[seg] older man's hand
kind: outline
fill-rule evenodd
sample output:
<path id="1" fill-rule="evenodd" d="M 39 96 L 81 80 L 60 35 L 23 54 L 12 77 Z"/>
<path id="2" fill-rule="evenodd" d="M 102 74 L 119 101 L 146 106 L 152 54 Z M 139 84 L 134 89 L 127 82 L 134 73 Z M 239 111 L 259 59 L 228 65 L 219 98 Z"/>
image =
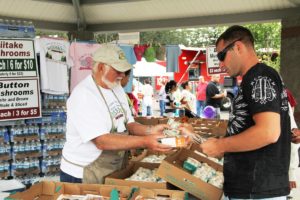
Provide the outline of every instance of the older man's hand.
<path id="1" fill-rule="evenodd" d="M 159 141 L 160 138 L 164 138 L 164 135 L 162 134 L 155 134 L 153 135 L 149 135 L 145 136 L 145 139 L 146 147 L 151 150 L 156 151 L 166 152 L 172 150 L 172 147 L 167 145 L 161 144 Z"/>
<path id="2" fill-rule="evenodd" d="M 152 126 L 150 133 L 151 134 L 162 134 L 164 129 L 168 129 L 171 127 L 167 124 L 160 124 L 158 125 Z"/>

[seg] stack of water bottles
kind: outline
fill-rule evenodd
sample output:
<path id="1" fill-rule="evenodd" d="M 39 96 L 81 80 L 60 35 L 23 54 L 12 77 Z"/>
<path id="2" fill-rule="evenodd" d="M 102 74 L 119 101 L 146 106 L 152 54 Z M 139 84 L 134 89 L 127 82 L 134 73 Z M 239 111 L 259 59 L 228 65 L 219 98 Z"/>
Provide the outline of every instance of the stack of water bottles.
<path id="1" fill-rule="evenodd" d="M 11 178 L 19 180 L 24 184 L 31 184 L 39 180 L 42 176 L 53 177 L 58 176 L 62 149 L 65 142 L 66 122 L 66 95 L 56 95 L 42 94 L 42 117 L 40 118 L 22 120 L 8 121 L 11 123 L 0 123 L 0 179 L 11 179 Z"/>
<path id="2" fill-rule="evenodd" d="M 54 156 L 48 156 L 43 159 L 41 165 L 41 169 L 44 174 L 44 175 L 49 176 L 58 175 L 58 174 L 60 170 L 61 155 L 58 155 Z"/>
<path id="3" fill-rule="evenodd" d="M 63 146 L 65 142 L 66 122 L 66 105 L 67 95 L 57 95 L 42 93 L 42 101 L 43 111 L 42 109 L 43 119 L 40 128 L 40 139 L 42 142 L 42 150 L 41 171 L 43 175 L 48 176 L 54 176 L 59 174 L 60 170 L 59 168 Z"/>
<path id="4" fill-rule="evenodd" d="M 0 127 L 0 179 L 7 178 L 10 174 L 10 169 L 11 151 L 11 147 L 9 143 L 8 130 L 6 127 Z"/>
<path id="5" fill-rule="evenodd" d="M 33 24 L 31 21 L 13 20 L 4 19 L 0 19 L 0 37 L 13 38 L 34 38 L 35 36 L 35 29 Z"/>
<path id="6" fill-rule="evenodd" d="M 39 176 L 40 172 L 39 162 L 41 155 L 42 157 L 42 152 L 41 143 L 39 135 L 39 124 L 24 124 L 22 125 L 11 126 L 9 130 L 11 146 L 12 151 L 11 174 L 12 178 L 18 178 L 20 179 L 29 175 L 31 176 L 34 175 Z"/>

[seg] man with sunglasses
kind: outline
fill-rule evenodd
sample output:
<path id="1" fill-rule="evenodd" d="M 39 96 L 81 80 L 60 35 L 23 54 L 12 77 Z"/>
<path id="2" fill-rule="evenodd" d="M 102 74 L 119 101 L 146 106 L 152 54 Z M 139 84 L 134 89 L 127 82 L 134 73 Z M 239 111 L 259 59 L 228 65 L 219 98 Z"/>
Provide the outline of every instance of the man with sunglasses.
<path id="1" fill-rule="evenodd" d="M 233 99 L 233 108 L 231 112 L 227 130 L 226 137 L 219 139 L 214 139 L 208 140 L 201 145 L 203 152 L 209 156 L 213 156 L 218 157 L 224 155 L 224 190 L 225 196 L 232 200 L 249 199 L 253 199 L 284 200 L 289 193 L 289 181 L 288 174 L 290 159 L 290 145 L 291 143 L 289 111 L 286 91 L 280 76 L 274 69 L 262 63 L 260 63 L 254 49 L 254 39 L 251 32 L 247 28 L 235 25 L 227 29 L 218 39 L 216 43 L 220 65 L 231 76 L 235 77 L 239 75 L 243 77 L 237 96 Z"/>

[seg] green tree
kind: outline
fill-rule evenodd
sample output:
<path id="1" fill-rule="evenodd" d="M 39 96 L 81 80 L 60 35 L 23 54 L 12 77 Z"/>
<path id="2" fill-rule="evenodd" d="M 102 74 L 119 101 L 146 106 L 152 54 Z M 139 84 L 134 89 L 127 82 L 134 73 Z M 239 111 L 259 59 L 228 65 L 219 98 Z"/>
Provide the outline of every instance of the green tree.
<path id="1" fill-rule="evenodd" d="M 281 23 L 279 22 L 272 22 L 274 23 L 270 23 L 250 24 L 245 26 L 250 29 L 255 39 L 256 49 L 258 49 L 267 48 L 267 49 L 271 48 L 279 50 L 280 49 L 281 39 Z"/>
<path id="2" fill-rule="evenodd" d="M 227 26 L 216 26 L 214 27 L 206 27 L 183 29 L 176 29 L 168 30 L 154 31 L 140 32 L 140 44 L 152 44 L 154 45 L 159 44 L 182 44 L 186 46 L 195 47 L 200 47 L 204 48 L 210 45 L 214 45 L 217 39 L 222 32 L 224 32 Z M 251 30 L 255 39 L 255 47 L 260 57 L 268 57 L 263 59 L 263 62 L 265 62 L 279 71 L 280 57 L 275 61 L 271 61 L 270 57 L 273 52 L 274 51 L 280 54 L 281 34 L 281 22 L 273 22 L 271 23 L 265 23 L 249 24 L 245 26 Z M 110 42 L 118 39 L 118 33 L 109 33 L 107 34 L 97 34 L 95 37 L 97 41 L 101 43 L 106 42 Z"/>
<path id="3" fill-rule="evenodd" d="M 99 43 L 107 43 L 118 40 L 118 33 L 102 33 L 100 34 L 95 34 L 95 36 L 94 36 L 96 41 Z"/>
<path id="4" fill-rule="evenodd" d="M 60 38 L 63 38 L 68 39 L 67 33 L 65 32 L 50 31 L 42 30 L 36 30 L 35 35 L 38 36 L 56 36 Z"/>
<path id="5" fill-rule="evenodd" d="M 205 47 L 209 45 L 213 45 L 218 37 L 228 26 L 217 26 L 215 27 L 206 27 L 183 29 L 176 29 L 168 30 L 154 31 L 140 32 L 140 43 L 145 44 L 152 44 L 156 43 L 163 44 L 182 44 L 186 46 L 201 47 Z M 279 22 L 270 23 L 250 24 L 245 26 L 251 30 L 255 38 L 256 49 L 267 48 L 280 49 L 281 25 Z M 98 42 L 110 42 L 118 39 L 118 33 L 106 33 L 104 34 L 96 34 L 95 37 Z"/>

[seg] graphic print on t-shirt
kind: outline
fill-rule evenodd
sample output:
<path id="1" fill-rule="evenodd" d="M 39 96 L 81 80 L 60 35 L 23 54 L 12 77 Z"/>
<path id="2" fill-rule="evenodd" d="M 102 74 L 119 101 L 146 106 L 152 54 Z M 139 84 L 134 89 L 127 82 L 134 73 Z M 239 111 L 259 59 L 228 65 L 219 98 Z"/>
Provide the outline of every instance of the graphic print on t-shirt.
<path id="1" fill-rule="evenodd" d="M 53 42 L 46 44 L 46 56 L 45 54 L 46 59 L 48 59 L 54 61 L 61 62 L 65 64 L 66 64 L 66 51 L 67 53 L 66 47 L 65 45 L 57 42 Z"/>
<path id="2" fill-rule="evenodd" d="M 242 89 L 240 87 L 240 91 L 239 89 L 238 94 L 234 100 L 234 105 L 235 109 L 233 113 L 232 111 L 229 116 L 230 126 L 228 126 L 227 131 L 229 135 L 234 135 L 240 132 L 240 129 L 243 128 L 246 123 L 246 117 L 250 115 L 249 114 L 247 111 L 247 107 L 248 105 L 244 100 Z"/>
<path id="3" fill-rule="evenodd" d="M 263 77 L 259 76 L 259 77 L 253 79 L 255 80 L 251 82 L 251 84 L 253 87 L 252 93 L 251 94 L 252 98 L 255 102 L 259 102 L 261 104 L 265 104 L 269 101 L 273 101 L 276 97 L 277 96 L 276 91 L 274 88 L 275 84 L 276 85 L 274 81 L 273 81 L 268 77 Z"/>
<path id="4" fill-rule="evenodd" d="M 281 103 L 282 101 L 281 106 L 281 110 L 283 111 L 287 111 L 287 113 L 289 108 L 288 103 L 288 95 L 286 90 L 284 89 L 281 94 Z M 282 85 L 284 85 L 283 81 L 281 80 L 282 81 Z"/>
<path id="5" fill-rule="evenodd" d="M 126 113 L 124 113 L 122 108 L 120 104 L 117 100 L 116 100 L 109 104 L 109 108 L 113 119 L 113 126 L 117 129 L 112 131 L 120 132 L 124 132 L 126 129 L 126 125 L 125 127 L 126 122 L 126 118 L 125 117 Z"/>
<path id="6" fill-rule="evenodd" d="M 90 54 L 85 54 L 79 57 L 79 61 L 80 65 L 79 70 L 92 70 L 93 62 L 92 55 Z"/>

